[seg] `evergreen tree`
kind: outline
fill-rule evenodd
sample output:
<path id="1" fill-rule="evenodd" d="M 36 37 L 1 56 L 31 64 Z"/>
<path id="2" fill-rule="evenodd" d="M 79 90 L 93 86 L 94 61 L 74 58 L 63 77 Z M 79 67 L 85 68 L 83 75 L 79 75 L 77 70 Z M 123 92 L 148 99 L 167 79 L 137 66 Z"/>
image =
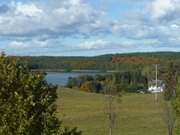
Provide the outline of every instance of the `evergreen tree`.
<path id="1" fill-rule="evenodd" d="M 38 74 L 34 74 L 28 71 L 27 67 L 22 66 L 18 66 L 17 62 L 11 59 L 7 59 L 4 54 L 0 56 L 0 135 L 62 135 L 66 135 L 66 133 L 70 132 L 70 135 L 80 135 L 76 130 L 64 130 L 61 128 L 61 123 L 55 115 L 56 107 L 54 103 L 56 101 L 57 95 L 56 91 L 57 87 L 49 84 L 44 80 L 44 75 Z"/>

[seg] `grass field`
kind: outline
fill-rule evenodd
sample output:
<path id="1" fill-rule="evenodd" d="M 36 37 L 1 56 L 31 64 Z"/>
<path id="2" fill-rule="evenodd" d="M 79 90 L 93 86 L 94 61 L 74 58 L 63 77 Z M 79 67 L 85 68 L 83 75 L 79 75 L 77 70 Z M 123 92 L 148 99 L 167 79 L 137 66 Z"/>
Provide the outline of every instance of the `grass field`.
<path id="1" fill-rule="evenodd" d="M 65 89 L 61 90 L 61 88 L 58 92 L 59 96 L 57 103 L 58 107 L 58 115 L 64 122 L 64 126 L 72 127 L 76 126 L 83 131 L 83 135 L 108 135 L 108 126 L 107 117 L 105 114 L 105 96 L 98 94 L 86 93 L 74 90 Z M 160 103 L 154 102 L 154 97 L 150 94 L 131 94 L 127 95 L 123 95 L 121 103 L 117 103 L 117 113 L 116 124 L 112 135 L 166 135 L 166 126 L 163 119 L 163 112 Z"/>

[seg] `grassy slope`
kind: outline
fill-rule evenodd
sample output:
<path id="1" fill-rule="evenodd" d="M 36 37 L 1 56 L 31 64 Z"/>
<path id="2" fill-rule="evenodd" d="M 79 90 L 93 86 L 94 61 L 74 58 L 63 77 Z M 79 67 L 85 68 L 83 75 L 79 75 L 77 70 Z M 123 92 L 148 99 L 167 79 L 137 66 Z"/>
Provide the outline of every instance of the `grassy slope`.
<path id="1" fill-rule="evenodd" d="M 65 125 L 72 127 L 76 126 L 83 131 L 83 135 L 108 135 L 107 127 L 107 123 L 104 106 L 105 98 L 103 95 L 93 94 L 70 90 L 59 90 L 59 96 L 57 104 L 58 106 L 58 113 L 59 117 L 63 120 Z M 162 116 L 162 110 L 159 104 L 154 102 L 153 95 L 138 95 L 135 94 L 123 96 L 121 104 L 118 104 L 117 111 L 118 109 L 116 125 L 113 135 L 166 135 L 166 130 L 164 122 Z"/>

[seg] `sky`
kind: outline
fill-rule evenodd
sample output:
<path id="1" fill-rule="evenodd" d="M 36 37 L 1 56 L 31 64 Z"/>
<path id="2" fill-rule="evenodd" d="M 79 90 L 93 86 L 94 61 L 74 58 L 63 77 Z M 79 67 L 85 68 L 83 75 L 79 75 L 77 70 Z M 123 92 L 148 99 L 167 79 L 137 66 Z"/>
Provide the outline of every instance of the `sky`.
<path id="1" fill-rule="evenodd" d="M 8 55 L 31 56 L 93 56 L 105 54 L 116 53 L 141 52 L 168 51 L 180 51 L 180 0 L 5 0 L 0 2 L 0 51 L 4 51 Z"/>

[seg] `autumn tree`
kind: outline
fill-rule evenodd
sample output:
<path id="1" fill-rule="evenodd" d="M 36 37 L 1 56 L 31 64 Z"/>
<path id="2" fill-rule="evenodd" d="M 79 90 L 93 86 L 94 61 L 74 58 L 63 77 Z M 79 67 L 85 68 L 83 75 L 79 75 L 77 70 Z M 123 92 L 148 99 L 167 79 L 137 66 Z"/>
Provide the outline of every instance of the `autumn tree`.
<path id="1" fill-rule="evenodd" d="M 87 81 L 83 83 L 80 87 L 80 89 L 81 91 L 90 92 L 92 91 L 91 86 L 91 81 Z"/>

